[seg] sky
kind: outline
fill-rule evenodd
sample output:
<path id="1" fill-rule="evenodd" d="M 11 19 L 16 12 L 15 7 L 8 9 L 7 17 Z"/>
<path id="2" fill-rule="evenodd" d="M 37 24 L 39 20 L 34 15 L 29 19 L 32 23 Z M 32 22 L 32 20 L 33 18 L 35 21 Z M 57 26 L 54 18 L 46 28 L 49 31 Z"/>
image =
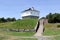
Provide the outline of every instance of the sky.
<path id="1" fill-rule="evenodd" d="M 16 19 L 20 19 L 21 17 L 21 12 L 29 8 L 33 7 L 37 10 L 40 11 L 40 15 L 38 16 L 43 17 L 45 17 L 47 14 L 52 13 L 60 13 L 60 0 L 0 0 L 0 19 L 2 17 L 6 18 L 10 17 L 11 18 L 15 17 Z"/>

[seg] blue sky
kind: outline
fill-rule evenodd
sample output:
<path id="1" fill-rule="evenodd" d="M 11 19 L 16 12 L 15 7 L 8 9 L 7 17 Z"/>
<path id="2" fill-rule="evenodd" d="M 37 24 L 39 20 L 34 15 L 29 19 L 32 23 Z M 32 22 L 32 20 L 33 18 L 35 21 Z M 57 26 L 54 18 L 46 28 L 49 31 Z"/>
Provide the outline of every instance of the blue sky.
<path id="1" fill-rule="evenodd" d="M 40 12 L 40 17 L 46 16 L 47 14 L 51 12 L 51 13 L 55 13 L 56 12 L 60 13 L 60 0 L 0 0 L 0 18 L 3 17 L 7 18 L 10 17 L 15 17 L 17 19 L 21 18 L 20 17 L 21 11 L 22 11 L 28 8 L 33 7 L 37 10 L 41 11 Z"/>

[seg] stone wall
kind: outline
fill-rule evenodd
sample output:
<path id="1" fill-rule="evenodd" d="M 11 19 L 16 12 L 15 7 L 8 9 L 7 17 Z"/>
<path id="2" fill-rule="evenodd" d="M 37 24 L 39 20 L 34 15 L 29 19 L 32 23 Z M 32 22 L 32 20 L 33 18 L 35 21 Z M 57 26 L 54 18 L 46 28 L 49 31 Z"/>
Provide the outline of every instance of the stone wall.
<path id="1" fill-rule="evenodd" d="M 15 32 L 36 32 L 36 30 L 34 29 L 12 29 L 0 28 L 0 30 L 6 31 Z"/>

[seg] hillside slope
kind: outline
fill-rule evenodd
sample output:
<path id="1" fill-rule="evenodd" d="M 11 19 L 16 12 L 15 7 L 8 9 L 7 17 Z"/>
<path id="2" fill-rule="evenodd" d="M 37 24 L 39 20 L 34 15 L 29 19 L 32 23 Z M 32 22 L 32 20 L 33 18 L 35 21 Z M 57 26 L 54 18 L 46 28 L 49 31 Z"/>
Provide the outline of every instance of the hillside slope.
<path id="1" fill-rule="evenodd" d="M 18 20 L 14 22 L 12 22 L 0 23 L 0 28 L 4 28 L 15 29 L 34 29 L 34 27 L 35 27 L 38 20 L 39 19 L 35 19 L 29 18 L 31 19 L 26 19 Z"/>

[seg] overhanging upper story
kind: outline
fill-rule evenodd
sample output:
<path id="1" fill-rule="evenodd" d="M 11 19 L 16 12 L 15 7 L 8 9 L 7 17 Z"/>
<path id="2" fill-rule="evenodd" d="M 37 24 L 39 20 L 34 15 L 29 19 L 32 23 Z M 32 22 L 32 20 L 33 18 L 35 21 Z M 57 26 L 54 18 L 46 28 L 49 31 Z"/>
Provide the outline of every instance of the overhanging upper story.
<path id="1" fill-rule="evenodd" d="M 34 8 L 30 8 L 21 12 L 21 16 L 22 18 L 25 17 L 35 17 L 39 18 L 39 15 L 40 11 L 34 9 Z"/>

